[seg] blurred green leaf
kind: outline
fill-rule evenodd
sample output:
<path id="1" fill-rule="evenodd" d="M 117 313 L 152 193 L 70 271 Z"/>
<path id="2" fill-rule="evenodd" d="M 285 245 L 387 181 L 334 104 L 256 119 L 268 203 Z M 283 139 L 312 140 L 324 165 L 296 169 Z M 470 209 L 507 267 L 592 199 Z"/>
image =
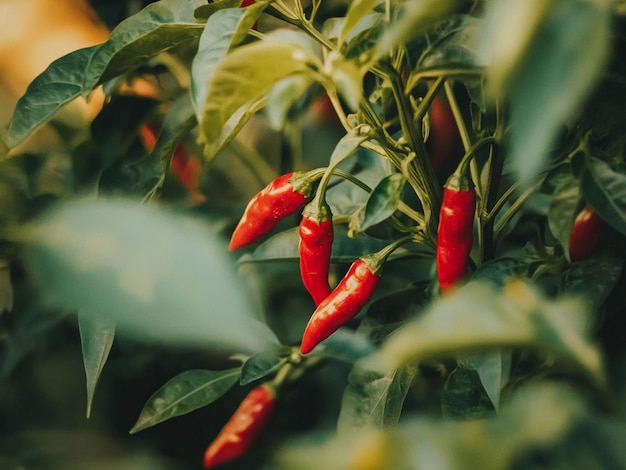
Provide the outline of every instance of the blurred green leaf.
<path id="1" fill-rule="evenodd" d="M 340 328 L 320 344 L 319 351 L 323 356 L 353 364 L 358 360 L 374 353 L 375 349 L 371 341 L 364 335 L 350 330 L 346 328 Z"/>
<path id="2" fill-rule="evenodd" d="M 194 15 L 194 8 L 204 3 L 199 0 L 181 2 L 177 0 L 161 0 L 148 5 L 139 12 L 125 19 L 112 30 L 107 41 L 100 45 L 89 58 L 84 73 L 82 84 L 82 92 L 85 97 L 98 85 L 136 68 L 142 63 L 163 52 L 174 47 L 197 42 L 202 32 L 203 25 L 196 22 Z"/>
<path id="3" fill-rule="evenodd" d="M 306 50 L 293 44 L 267 41 L 259 41 L 254 43 L 237 48 L 220 60 L 208 81 L 206 99 L 202 107 L 200 137 L 205 146 L 205 157 L 210 162 L 221 145 L 220 140 L 222 129 L 231 116 L 242 107 L 261 100 L 279 80 L 294 74 L 306 73 L 311 65 L 316 63 L 317 59 Z"/>
<path id="4" fill-rule="evenodd" d="M 150 397 L 142 410 L 136 423 L 129 432 L 133 434 L 174 417 L 182 415 L 212 403 L 226 393 L 238 380 L 241 368 L 235 368 L 221 371 L 200 370 L 196 369 L 183 372 L 170 380 Z"/>
<path id="5" fill-rule="evenodd" d="M 338 39 L 338 43 L 341 47 L 346 41 L 351 33 L 364 18 L 371 14 L 374 8 L 382 0 L 356 0 L 351 3 L 343 21 Z"/>
<path id="6" fill-rule="evenodd" d="M 102 371 L 106 362 L 115 337 L 115 323 L 108 319 L 99 317 L 94 315 L 89 315 L 79 312 L 78 316 L 79 330 L 80 334 L 84 367 L 86 376 L 87 402 L 86 414 L 89 419 L 96 387 Z"/>
<path id="7" fill-rule="evenodd" d="M 93 46 L 72 52 L 54 61 L 38 76 L 31 82 L 26 91 L 17 103 L 5 137 L 8 147 L 13 147 L 21 143 L 28 137 L 40 126 L 48 121 L 63 107 L 81 95 L 84 70 L 90 58 L 98 46 Z"/>
<path id="8" fill-rule="evenodd" d="M 364 231 L 373 226 L 389 218 L 396 210 L 401 199 L 406 180 L 404 176 L 398 172 L 382 179 L 370 194 L 365 207 L 364 218 L 360 225 L 360 231 Z"/>
<path id="9" fill-rule="evenodd" d="M 246 385 L 254 381 L 265 377 L 277 371 L 283 365 L 288 361 L 289 348 L 280 349 L 260 352 L 253 355 L 244 362 L 241 372 L 240 385 Z"/>
<path id="10" fill-rule="evenodd" d="M 521 179 L 525 181 L 537 174 L 562 126 L 571 122 L 604 70 L 608 57 L 611 22 L 609 2 L 589 0 L 568 0 L 554 3 L 548 16 L 534 36 L 531 44 L 521 58 L 522 62 L 506 94 L 510 102 L 510 120 L 511 130 L 509 154 Z M 507 39 L 494 37 L 495 42 Z"/>
<path id="11" fill-rule="evenodd" d="M 548 223 L 551 232 L 559 242 L 563 248 L 565 256 L 569 261 L 569 240 L 571 231 L 579 206 L 581 196 L 580 183 L 578 179 L 570 172 L 558 175 L 558 180 L 550 202 L 548 217 Z"/>
<path id="12" fill-rule="evenodd" d="M 446 382 L 442 398 L 442 408 L 443 416 L 447 418 L 458 419 L 482 419 L 493 413 L 495 407 L 486 392 L 478 373 L 475 369 L 468 367 L 463 364 L 459 364 L 450 374 Z"/>
<path id="13" fill-rule="evenodd" d="M 602 360 L 598 350 L 589 340 L 588 313 L 583 304 L 575 299 L 565 298 L 553 301 L 542 297 L 528 285 L 519 280 L 509 283 L 503 290 L 478 282 L 471 282 L 459 288 L 452 294 L 433 303 L 430 309 L 392 335 L 382 346 L 380 352 L 383 367 L 394 369 L 399 365 L 434 357 L 444 357 L 480 350 L 484 351 L 504 347 L 521 347 L 538 349 L 568 360 L 575 364 L 594 381 L 600 384 L 605 380 Z"/>
<path id="14" fill-rule="evenodd" d="M 626 174 L 614 170 L 606 162 L 594 157 L 588 157 L 585 161 L 587 171 L 583 172 L 582 183 L 582 191 L 585 199 L 601 217 L 605 221 L 620 233 L 626 235 Z"/>
<path id="15" fill-rule="evenodd" d="M 417 373 L 417 367 L 409 366 L 402 366 L 384 375 L 355 364 L 348 377 L 348 382 L 342 399 L 341 410 L 337 426 L 339 433 L 349 433 L 356 429 L 374 427 L 394 426 L 398 423 L 406 395 Z"/>
<path id="16" fill-rule="evenodd" d="M 502 287 L 507 283 L 514 278 L 524 277 L 524 275 L 528 270 L 528 264 L 523 260 L 507 257 L 501 257 L 486 262 L 480 265 L 471 277 L 472 281 L 480 281 L 489 282 L 498 287 Z"/>
<path id="17" fill-rule="evenodd" d="M 251 316 L 251 308 L 246 287 L 236 275 L 223 240 L 217 238 L 204 223 L 153 206 L 142 206 L 132 201 L 99 199 L 94 201 L 80 200 L 62 204 L 44 216 L 25 235 L 27 269 L 48 300 L 69 308 L 77 308 L 115 321 L 120 333 L 124 332 L 144 340 L 199 345 L 236 352 L 259 351 L 276 342 L 270 331 Z"/>
<path id="18" fill-rule="evenodd" d="M 433 38 L 429 41 L 429 45 L 420 55 L 418 62 L 419 68 L 427 68 L 444 67 L 452 65 L 467 67 L 477 66 L 478 60 L 475 40 L 483 24 L 481 19 L 468 15 L 454 15 L 441 22 L 432 34 Z"/>
<path id="19" fill-rule="evenodd" d="M 377 55 L 379 57 L 385 56 L 393 48 L 434 28 L 439 22 L 447 17 L 457 9 L 463 0 L 424 0 L 419 2 L 409 1 L 402 2 L 401 11 L 396 19 L 389 25 L 379 41 Z"/>

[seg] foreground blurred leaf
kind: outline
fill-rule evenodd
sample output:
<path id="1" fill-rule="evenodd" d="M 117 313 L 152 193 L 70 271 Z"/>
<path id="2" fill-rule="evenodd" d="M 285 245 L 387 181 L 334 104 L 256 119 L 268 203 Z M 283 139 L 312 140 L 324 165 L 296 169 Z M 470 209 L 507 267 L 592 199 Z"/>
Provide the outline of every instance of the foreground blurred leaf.
<path id="1" fill-rule="evenodd" d="M 434 303 L 430 309 L 392 335 L 382 346 L 380 353 L 384 363 L 393 370 L 402 363 L 413 363 L 424 358 L 446 356 L 477 350 L 493 349 L 512 346 L 538 349 L 573 361 L 597 383 L 604 383 L 603 365 L 599 352 L 590 342 L 588 327 L 589 316 L 582 303 L 572 299 L 564 299 L 553 301 L 540 297 L 536 291 L 521 281 L 512 281 L 501 291 L 482 283 L 472 282 L 456 290 L 453 294 Z"/>
<path id="2" fill-rule="evenodd" d="M 197 370 L 198 369 L 186 371 L 173 378 L 151 396 L 144 407 L 136 423 L 130 431 L 132 434 L 174 417 L 185 414 L 214 402 L 230 389 L 238 380 L 240 373 L 240 367 L 221 371 Z"/>
<path id="3" fill-rule="evenodd" d="M 90 416 L 93 400 L 97 384 L 104 366 L 106 362 L 114 340 L 115 334 L 115 323 L 106 318 L 102 318 L 93 315 L 89 315 L 79 312 L 78 317 L 84 367 L 86 376 L 87 400 L 87 418 L 91 417 Z"/>
<path id="4" fill-rule="evenodd" d="M 202 32 L 203 25 L 195 21 L 194 8 L 203 3 L 199 0 L 181 2 L 177 0 L 160 0 L 148 5 L 141 11 L 127 18 L 115 27 L 106 42 L 99 46 L 89 58 L 84 74 L 82 85 L 83 94 L 87 95 L 99 84 L 132 70 L 150 58 L 176 46 L 193 43 L 198 40 Z"/>
<path id="5" fill-rule="evenodd" d="M 145 340 L 199 345 L 239 352 L 261 350 L 277 341 L 273 334 L 250 316 L 251 309 L 245 289 L 235 274 L 223 242 L 201 223 L 154 207 L 142 206 L 130 201 L 101 199 L 95 201 L 81 200 L 63 204 L 43 217 L 26 235 L 26 261 L 28 270 L 49 300 L 71 308 L 77 308 L 115 321 L 119 330 Z"/>
<path id="6" fill-rule="evenodd" d="M 530 39 L 527 47 L 523 47 L 523 53 L 515 59 L 520 61 L 509 87 L 499 92 L 498 96 L 508 98 L 510 103 L 511 134 L 510 141 L 510 156 L 521 179 L 526 180 L 534 176 L 544 161 L 561 127 L 571 122 L 605 68 L 610 44 L 611 20 L 610 2 L 603 0 L 563 0 L 550 4 L 550 10 Z M 498 29 L 498 33 L 488 38 L 489 44 L 508 44 L 510 29 Z M 498 70 L 498 63 L 489 63 L 493 70 Z M 504 15 L 519 20 L 506 11 Z M 527 2 L 510 2 L 506 4 Z"/>
<path id="7" fill-rule="evenodd" d="M 6 143 L 9 147 L 13 147 L 21 143 L 28 137 L 40 126 L 48 121 L 62 108 L 70 102 L 81 95 L 84 70 L 92 54 L 98 46 L 94 46 L 75 51 L 62 57 L 51 63 L 48 68 L 33 80 L 24 94 L 17 103 L 6 136 Z"/>
<path id="8" fill-rule="evenodd" d="M 539 456 L 544 458 L 549 455 L 560 457 L 565 464 L 562 468 L 578 468 L 581 456 L 591 468 L 621 468 L 625 460 L 620 439 L 609 439 L 610 444 L 606 445 L 609 428 L 600 428 L 597 420 L 591 420 L 580 397 L 571 389 L 564 386 L 546 383 L 527 386 L 514 395 L 501 414 L 487 419 L 464 421 L 435 420 L 409 417 L 394 427 L 355 429 L 348 433 L 338 433 L 325 439 L 298 439 L 281 448 L 275 459 L 277 469 L 315 470 L 321 468 L 331 468 L 335 470 L 396 469 L 426 470 L 441 469 L 455 470 L 460 469 L 503 470 L 514 468 L 537 468 L 537 462 L 532 460 L 533 453 L 540 449 Z M 599 440 L 589 439 L 590 435 L 601 430 L 603 438 Z M 518 466 L 519 461 L 529 457 L 530 466 Z"/>
<path id="9" fill-rule="evenodd" d="M 403 366 L 384 375 L 378 373 L 356 365 L 349 374 L 348 383 L 343 396 L 340 415 L 338 421 L 338 431 L 342 433 L 349 433 L 355 429 L 374 427 L 395 426 L 398 422 L 407 393 L 417 373 L 417 367 Z"/>

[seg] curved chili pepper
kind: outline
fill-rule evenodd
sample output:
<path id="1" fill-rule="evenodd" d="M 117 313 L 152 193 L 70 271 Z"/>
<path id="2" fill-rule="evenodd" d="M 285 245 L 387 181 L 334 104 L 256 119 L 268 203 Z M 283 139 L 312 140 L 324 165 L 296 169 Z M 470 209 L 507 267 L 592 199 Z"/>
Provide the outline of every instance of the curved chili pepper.
<path id="1" fill-rule="evenodd" d="M 472 247 L 474 215 L 476 207 L 476 196 L 474 187 L 470 179 L 463 175 L 463 171 L 457 171 L 447 180 L 443 193 L 443 199 L 440 212 L 436 250 L 436 264 L 438 280 L 442 293 L 448 292 L 461 280 L 465 278 L 469 256 Z"/>
<path id="2" fill-rule="evenodd" d="M 305 172 L 290 172 L 275 179 L 251 199 L 246 207 L 242 216 L 232 235 L 228 248 L 231 252 L 254 242 L 275 228 L 278 223 L 285 217 L 294 213 L 303 207 L 310 197 L 312 188 L 311 184 L 312 178 Z"/>
<path id="3" fill-rule="evenodd" d="M 314 201 L 305 207 L 299 227 L 300 240 L 299 245 L 299 261 L 301 276 L 304 286 L 311 295 L 317 306 L 332 292 L 328 280 L 334 231 L 330 209 L 326 204 L 319 205 Z"/>
<path id="4" fill-rule="evenodd" d="M 382 265 L 380 257 L 376 255 L 369 255 L 358 259 L 353 263 L 344 277 L 326 299 L 320 303 L 310 319 L 303 334 L 301 345 L 301 353 L 306 354 L 313 350 L 318 344 L 359 313 L 371 297 L 381 277 L 380 273 Z"/>
<path id="5" fill-rule="evenodd" d="M 569 256 L 572 261 L 577 261 L 587 258 L 595 249 L 597 244 L 600 239 L 604 229 L 604 222 L 590 205 L 586 204 L 576 217 L 570 233 L 569 244 Z"/>
<path id="6" fill-rule="evenodd" d="M 276 395 L 274 390 L 269 384 L 263 384 L 251 390 L 211 444 L 206 449 L 203 462 L 205 468 L 211 468 L 236 458 L 244 454 L 265 427 L 274 410 Z"/>

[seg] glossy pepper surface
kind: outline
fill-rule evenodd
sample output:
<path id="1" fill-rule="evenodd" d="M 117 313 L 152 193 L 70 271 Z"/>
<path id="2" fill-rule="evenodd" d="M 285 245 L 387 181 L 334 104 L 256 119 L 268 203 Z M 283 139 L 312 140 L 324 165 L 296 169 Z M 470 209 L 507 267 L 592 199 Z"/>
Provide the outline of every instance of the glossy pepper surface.
<path id="1" fill-rule="evenodd" d="M 380 279 L 380 267 L 376 260 L 370 257 L 363 257 L 356 260 L 350 267 L 347 273 L 325 300 L 320 303 L 312 315 L 304 331 L 301 346 L 301 353 L 306 354 L 313 350 L 317 345 L 358 314 L 371 298 Z"/>
<path id="2" fill-rule="evenodd" d="M 211 468 L 234 459 L 244 454 L 266 426 L 273 412 L 275 405 L 275 392 L 271 386 L 264 384 L 251 390 L 215 439 L 206 450 L 203 463 L 205 468 Z"/>
<path id="3" fill-rule="evenodd" d="M 436 249 L 436 264 L 438 280 L 442 293 L 447 293 L 460 281 L 465 278 L 471 249 L 473 241 L 473 231 L 474 215 L 476 207 L 476 194 L 470 179 L 455 172 L 448 180 L 444 188 L 439 220 Z"/>
<path id="4" fill-rule="evenodd" d="M 304 286 L 311 295 L 317 306 L 330 294 L 329 273 L 334 231 L 330 209 L 326 204 L 319 206 L 314 201 L 305 207 L 299 227 L 300 240 L 299 245 L 299 261 L 301 276 Z"/>
<path id="5" fill-rule="evenodd" d="M 242 216 L 232 235 L 228 249 L 233 251 L 253 243 L 275 228 L 278 223 L 285 217 L 294 213 L 303 207 L 310 197 L 311 191 L 311 185 L 306 177 L 306 172 L 289 172 L 275 179 L 251 199 L 246 207 Z"/>
<path id="6" fill-rule="evenodd" d="M 586 204 L 576 217 L 570 233 L 569 244 L 569 253 L 571 261 L 577 261 L 587 258 L 595 249 L 600 239 L 604 229 L 604 221 L 589 204 Z"/>

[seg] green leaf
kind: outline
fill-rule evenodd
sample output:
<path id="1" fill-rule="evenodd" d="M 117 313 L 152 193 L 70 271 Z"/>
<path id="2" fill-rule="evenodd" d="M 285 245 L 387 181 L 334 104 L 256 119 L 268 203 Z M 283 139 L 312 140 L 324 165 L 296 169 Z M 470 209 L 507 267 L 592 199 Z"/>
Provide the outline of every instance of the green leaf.
<path id="1" fill-rule="evenodd" d="M 205 158 L 210 162 L 221 145 L 220 140 L 222 129 L 230 117 L 242 107 L 262 99 L 278 81 L 290 75 L 308 72 L 310 64 L 316 64 L 317 59 L 306 50 L 294 44 L 260 41 L 236 49 L 220 60 L 208 81 L 206 99 L 202 107 L 200 137 L 205 146 Z"/>
<path id="2" fill-rule="evenodd" d="M 199 117 L 206 100 L 208 83 L 219 61 L 223 59 L 231 47 L 235 33 L 244 14 L 244 10 L 240 8 L 231 8 L 219 11 L 209 18 L 201 36 L 197 53 L 192 62 L 191 75 L 191 90 L 196 111 Z"/>
<path id="3" fill-rule="evenodd" d="M 155 206 L 141 205 L 133 201 L 101 198 L 97 200 L 78 200 L 61 204 L 38 220 L 25 234 L 25 260 L 29 274 L 49 302 L 103 316 L 116 322 L 119 331 L 143 340 L 210 347 L 230 352 L 261 351 L 275 343 L 275 337 L 253 317 L 249 294 L 234 270 L 234 265 L 228 256 L 224 241 L 216 236 L 204 223 Z"/>
<path id="4" fill-rule="evenodd" d="M 509 155 L 521 179 L 525 181 L 536 174 L 543 163 L 562 125 L 568 124 L 578 111 L 605 68 L 610 42 L 611 20 L 609 3 L 589 0 L 569 0 L 555 3 L 550 13 L 533 39 L 513 80 L 507 95 L 510 101 L 510 117 L 511 131 Z"/>
<path id="5" fill-rule="evenodd" d="M 373 345 L 365 335 L 357 333 L 345 328 L 340 328 L 320 344 L 319 352 L 323 355 L 330 358 L 343 361 L 349 364 L 353 364 L 358 360 L 363 358 L 373 353 L 375 349 Z"/>
<path id="6" fill-rule="evenodd" d="M 48 121 L 63 107 L 81 95 L 84 69 L 97 46 L 93 46 L 75 51 L 60 58 L 51 63 L 48 68 L 33 80 L 17 103 L 6 136 L 6 144 L 11 148 L 21 143 L 39 127 Z"/>
<path id="7" fill-rule="evenodd" d="M 601 383 L 605 380 L 602 360 L 598 350 L 591 342 L 588 326 L 589 313 L 583 304 L 576 299 L 566 298 L 551 300 L 541 297 L 536 290 L 521 281 L 513 281 L 500 291 L 493 286 L 478 282 L 470 282 L 458 289 L 452 294 L 433 303 L 429 309 L 400 329 L 383 344 L 380 351 L 381 366 L 394 369 L 400 365 L 434 357 L 448 357 L 477 350 L 485 351 L 507 347 L 525 347 L 550 353 L 570 361 L 597 383 Z"/>
<path id="8" fill-rule="evenodd" d="M 569 240 L 571 231 L 579 206 L 581 194 L 579 181 L 570 171 L 559 175 L 557 184 L 551 198 L 548 215 L 548 223 L 551 232 L 559 242 L 563 248 L 565 256 L 569 261 Z"/>
<path id="9" fill-rule="evenodd" d="M 472 281 L 480 281 L 489 282 L 498 287 L 502 287 L 514 278 L 524 277 L 528 269 L 528 264 L 521 260 L 508 257 L 503 257 L 488 261 L 481 265 L 472 275 Z"/>
<path id="10" fill-rule="evenodd" d="M 379 41 L 378 48 L 376 56 L 380 57 L 388 54 L 391 49 L 398 45 L 409 41 L 414 38 L 418 37 L 434 27 L 442 20 L 446 18 L 458 8 L 462 0 L 424 0 L 419 2 L 407 1 L 403 3 L 401 12 L 398 16 L 398 19 L 390 24 Z"/>
<path id="11" fill-rule="evenodd" d="M 444 389 L 442 397 L 442 408 L 443 416 L 447 418 L 460 419 L 482 419 L 493 413 L 494 407 L 481 382 L 481 380 L 476 370 L 460 364 L 452 371 L 447 380 Z"/>
<path id="12" fill-rule="evenodd" d="M 267 98 L 267 104 L 265 108 L 265 113 L 273 129 L 281 130 L 289 120 L 289 115 L 295 105 L 301 101 L 303 95 L 305 95 L 311 86 L 311 80 L 307 77 L 299 75 L 287 77 L 275 84 L 270 91 Z"/>
<path id="13" fill-rule="evenodd" d="M 401 173 L 395 173 L 382 179 L 370 194 L 365 207 L 364 217 L 359 230 L 364 231 L 373 226 L 389 218 L 396 210 L 401 199 L 406 179 Z"/>
<path id="14" fill-rule="evenodd" d="M 115 332 L 115 323 L 105 318 L 101 318 L 94 315 L 89 315 L 79 312 L 78 317 L 84 367 L 86 376 L 87 400 L 86 414 L 88 419 L 90 416 L 93 400 L 98 381 L 107 359 L 114 340 Z"/>
<path id="15" fill-rule="evenodd" d="M 339 46 L 343 45 L 353 30 L 357 26 L 359 22 L 372 13 L 374 8 L 381 0 L 356 0 L 351 3 L 342 26 L 338 41 Z"/>
<path id="16" fill-rule="evenodd" d="M 224 9 L 231 8 L 235 8 L 240 6 L 242 0 L 218 0 L 207 4 L 201 5 L 195 9 L 194 14 L 196 20 L 201 21 L 206 21 L 214 14 Z"/>
<path id="17" fill-rule="evenodd" d="M 335 167 L 342 161 L 353 154 L 358 149 L 361 144 L 367 140 L 369 136 L 363 132 L 363 127 L 355 127 L 342 137 L 335 147 L 330 157 L 329 162 L 329 167 Z"/>
<path id="18" fill-rule="evenodd" d="M 560 292 L 578 296 L 588 303 L 595 309 L 599 309 L 604 303 L 620 278 L 623 268 L 624 260 L 612 252 L 604 251 L 585 259 L 571 264 L 565 272 L 561 283 Z"/>
<path id="19" fill-rule="evenodd" d="M 357 364 L 349 374 L 348 383 L 344 392 L 337 426 L 339 433 L 349 433 L 357 429 L 363 428 L 393 426 L 398 423 L 404 402 L 408 392 L 417 373 L 417 367 L 409 366 L 404 366 L 384 374 L 362 367 Z"/>
<path id="20" fill-rule="evenodd" d="M 183 372 L 170 380 L 150 397 L 142 410 L 138 419 L 129 433 L 133 434 L 174 417 L 182 415 L 207 405 L 213 402 L 225 394 L 238 380 L 241 368 L 235 368 L 221 371 L 200 370 L 196 369 Z"/>
<path id="21" fill-rule="evenodd" d="M 626 174 L 615 171 L 605 162 L 595 157 L 588 157 L 585 161 L 587 171 L 583 172 L 582 183 L 582 189 L 583 195 L 587 202 L 591 205 L 601 218 L 619 232 L 626 235 Z"/>
<path id="22" fill-rule="evenodd" d="M 265 377 L 277 371 L 286 363 L 288 359 L 289 349 L 286 350 L 282 349 L 260 352 L 253 355 L 244 362 L 241 372 L 240 383 L 242 385 L 246 385 L 254 381 Z"/>
<path id="23" fill-rule="evenodd" d="M 82 83 L 82 92 L 86 97 L 97 85 L 134 69 L 151 58 L 174 47 L 197 42 L 202 32 L 204 25 L 197 23 L 194 17 L 194 8 L 203 2 L 196 0 L 181 2 L 177 0 L 161 0 L 150 4 L 136 14 L 129 17 L 117 25 L 112 31 L 107 41 L 100 45 L 90 57 L 86 67 Z"/>
<path id="24" fill-rule="evenodd" d="M 502 389 L 507 384 L 510 375 L 512 356 L 511 351 L 506 349 L 501 349 L 480 354 L 476 354 L 463 359 L 460 364 L 475 371 L 476 371 L 481 383 L 495 410 L 499 412 L 500 404 L 500 397 Z"/>

